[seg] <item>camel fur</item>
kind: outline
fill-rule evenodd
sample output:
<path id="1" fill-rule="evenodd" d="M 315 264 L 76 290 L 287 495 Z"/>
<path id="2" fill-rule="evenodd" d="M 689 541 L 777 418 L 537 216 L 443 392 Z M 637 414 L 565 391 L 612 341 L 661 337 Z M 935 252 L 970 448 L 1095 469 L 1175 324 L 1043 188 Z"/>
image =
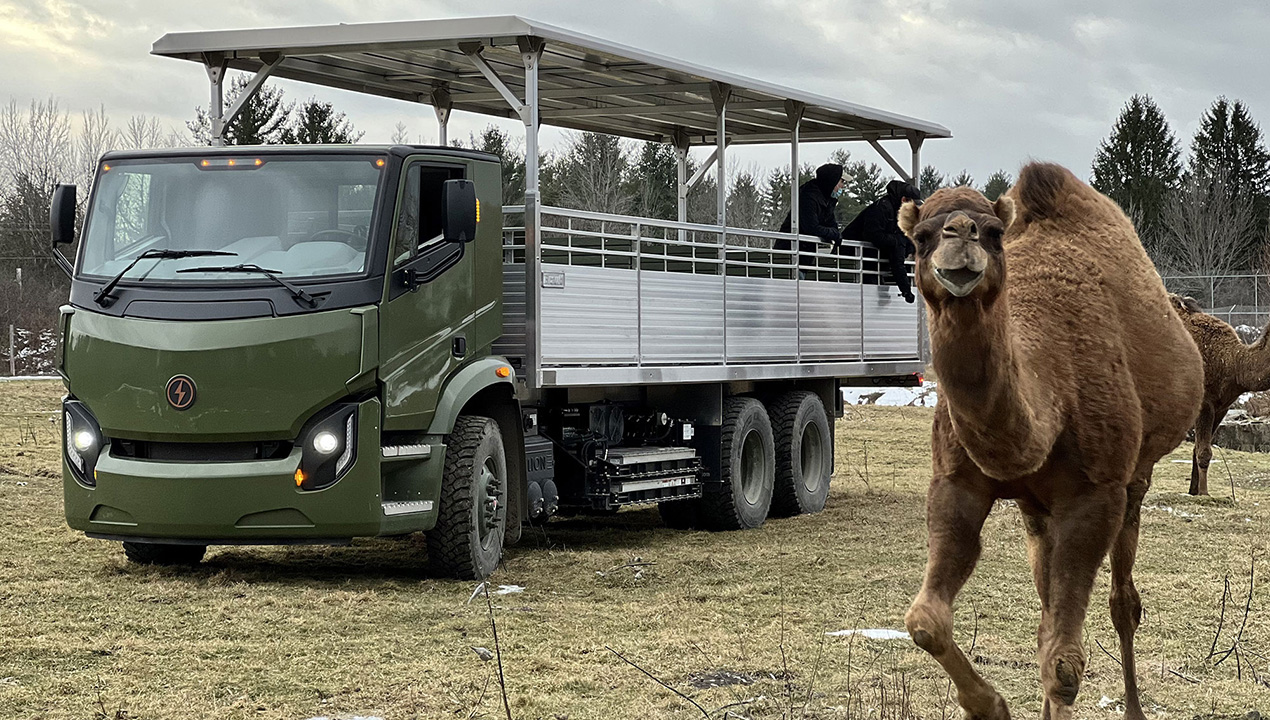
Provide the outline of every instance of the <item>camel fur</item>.
<path id="1" fill-rule="evenodd" d="M 1268 326 L 1257 341 L 1251 345 L 1245 344 L 1229 324 L 1203 311 L 1194 299 L 1170 294 L 1170 300 L 1196 344 L 1203 360 L 1204 370 L 1204 394 L 1199 414 L 1194 426 L 1194 448 L 1189 494 L 1194 495 L 1208 495 L 1208 469 L 1211 461 L 1213 437 L 1230 407 L 1243 393 L 1270 390 L 1270 345 L 1267 338 Z"/>
<path id="2" fill-rule="evenodd" d="M 982 526 L 996 499 L 1015 499 L 1023 514 L 1034 581 L 1041 603 L 1038 651 L 1045 720 L 1069 720 L 1086 665 L 1082 629 L 1093 584 L 1104 557 L 1111 553 L 1111 616 L 1120 639 L 1125 688 L 1126 720 L 1143 720 L 1135 674 L 1133 641 L 1142 610 L 1133 579 L 1141 502 L 1150 484 L 1153 465 L 1182 441 L 1197 414 L 1203 390 L 1201 359 L 1127 218 L 1116 205 L 1060 166 L 1034 163 L 1024 167 L 1015 186 L 994 204 L 969 187 L 939 189 L 921 208 L 905 205 L 898 221 L 917 247 L 916 279 L 927 308 L 933 367 L 941 385 L 932 431 L 933 475 L 927 499 L 928 559 L 923 585 L 905 619 L 911 635 L 951 676 L 968 719 L 1001 720 L 1011 717 L 1003 699 L 979 674 L 952 639 L 953 601 L 978 562 Z"/>

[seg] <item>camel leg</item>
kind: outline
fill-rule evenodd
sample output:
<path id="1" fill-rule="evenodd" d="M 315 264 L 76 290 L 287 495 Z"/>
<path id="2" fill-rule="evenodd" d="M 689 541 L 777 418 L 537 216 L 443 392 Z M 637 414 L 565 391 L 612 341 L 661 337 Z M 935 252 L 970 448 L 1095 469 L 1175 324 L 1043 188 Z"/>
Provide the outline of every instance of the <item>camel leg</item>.
<path id="1" fill-rule="evenodd" d="M 928 538 L 928 560 L 923 586 L 905 618 L 907 628 L 917 645 L 932 655 L 947 672 L 958 690 L 958 700 L 968 720 L 1008 720 L 1010 716 L 1003 699 L 975 670 L 953 639 L 953 601 L 973 571 L 981 551 L 980 532 L 994 501 L 987 487 L 974 488 L 974 480 L 935 477 L 930 486 L 927 505 Z"/>
<path id="2" fill-rule="evenodd" d="M 1025 500 L 1019 500 L 1019 507 L 1022 512 L 1028 548 L 1029 559 L 1041 607 L 1041 619 L 1037 632 L 1038 648 L 1046 647 L 1052 634 L 1049 592 L 1049 558 L 1052 552 L 1053 540 L 1050 530 L 1050 520 L 1041 509 L 1035 507 Z M 1043 707 L 1042 720 L 1048 720 L 1051 716 L 1049 701 L 1045 698 Z"/>
<path id="3" fill-rule="evenodd" d="M 1123 522 L 1127 498 L 1124 485 L 1095 485 L 1084 481 L 1056 494 L 1057 499 L 1052 510 L 1052 526 L 1053 548 L 1049 558 L 1050 632 L 1039 652 L 1041 680 L 1052 720 L 1071 720 L 1072 710 L 1086 666 L 1086 659 L 1082 642 L 1085 616 L 1096 575 Z"/>
<path id="4" fill-rule="evenodd" d="M 1191 483 L 1189 491 L 1190 495 L 1208 495 L 1207 475 L 1212 456 L 1211 444 L 1215 429 L 1215 424 L 1220 422 L 1220 418 L 1214 419 L 1215 413 L 1213 409 L 1206 405 L 1201 408 L 1194 430 L 1195 437 Z"/>
<path id="5" fill-rule="evenodd" d="M 1142 605 L 1132 575 L 1138 544 L 1141 505 L 1150 483 L 1150 465 L 1129 486 L 1127 492 L 1127 503 L 1122 527 L 1111 550 L 1111 562 L 1112 580 L 1110 599 L 1111 618 L 1119 637 L 1122 659 L 1126 711 L 1124 715 L 1124 720 L 1146 720 L 1141 708 L 1135 670 L 1134 637 L 1140 622 Z"/>

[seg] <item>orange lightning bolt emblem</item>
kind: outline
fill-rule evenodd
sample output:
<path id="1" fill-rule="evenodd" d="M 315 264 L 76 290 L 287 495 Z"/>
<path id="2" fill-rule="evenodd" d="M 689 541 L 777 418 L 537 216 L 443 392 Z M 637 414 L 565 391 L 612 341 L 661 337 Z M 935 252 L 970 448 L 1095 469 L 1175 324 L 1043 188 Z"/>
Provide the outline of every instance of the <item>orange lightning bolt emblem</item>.
<path id="1" fill-rule="evenodd" d="M 192 379 L 184 375 L 176 375 L 169 380 L 166 387 L 166 396 L 170 405 L 177 410 L 185 410 L 192 405 L 196 397 L 196 389 Z"/>

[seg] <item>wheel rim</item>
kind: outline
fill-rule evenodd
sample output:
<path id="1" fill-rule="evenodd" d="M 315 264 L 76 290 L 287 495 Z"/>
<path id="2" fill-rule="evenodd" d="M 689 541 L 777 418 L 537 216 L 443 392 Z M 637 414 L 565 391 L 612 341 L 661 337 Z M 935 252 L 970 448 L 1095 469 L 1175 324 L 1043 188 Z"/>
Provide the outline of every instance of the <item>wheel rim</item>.
<path id="1" fill-rule="evenodd" d="M 762 496 L 766 466 L 764 449 L 760 433 L 756 430 L 750 430 L 745 436 L 742 446 L 740 467 L 741 473 L 741 486 L 743 497 L 748 504 L 756 504 Z"/>
<path id="2" fill-rule="evenodd" d="M 499 526 L 504 513 L 503 486 L 492 458 L 488 458 L 481 466 L 478 478 L 475 502 L 477 513 L 477 530 L 481 546 L 484 550 L 489 548 Z"/>
<path id="3" fill-rule="evenodd" d="M 824 480 L 826 474 L 825 449 L 825 440 L 818 426 L 814 423 L 808 422 L 803 429 L 800 442 L 800 455 L 801 473 L 803 485 L 811 492 L 816 492 Z"/>

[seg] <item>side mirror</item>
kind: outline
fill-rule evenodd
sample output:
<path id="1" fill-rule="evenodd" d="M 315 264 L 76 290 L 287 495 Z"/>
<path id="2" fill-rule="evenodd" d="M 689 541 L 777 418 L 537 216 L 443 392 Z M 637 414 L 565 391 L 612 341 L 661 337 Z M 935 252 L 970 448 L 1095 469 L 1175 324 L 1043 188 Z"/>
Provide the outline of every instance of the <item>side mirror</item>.
<path id="1" fill-rule="evenodd" d="M 49 215 L 53 247 L 74 242 L 74 232 L 76 201 L 76 186 L 60 184 L 55 187 L 52 197 Z"/>
<path id="2" fill-rule="evenodd" d="M 74 234 L 76 203 L 76 186 L 59 184 L 54 190 L 51 201 L 49 215 L 52 247 L 54 258 L 58 265 L 69 277 L 73 276 L 73 269 L 71 264 L 58 249 L 58 246 L 73 243 L 75 239 Z"/>
<path id="3" fill-rule="evenodd" d="M 475 186 L 471 180 L 456 179 L 444 181 L 442 195 L 443 214 L 442 218 L 443 240 L 450 242 L 469 242 L 475 239 L 479 214 L 479 203 L 476 197 Z"/>

